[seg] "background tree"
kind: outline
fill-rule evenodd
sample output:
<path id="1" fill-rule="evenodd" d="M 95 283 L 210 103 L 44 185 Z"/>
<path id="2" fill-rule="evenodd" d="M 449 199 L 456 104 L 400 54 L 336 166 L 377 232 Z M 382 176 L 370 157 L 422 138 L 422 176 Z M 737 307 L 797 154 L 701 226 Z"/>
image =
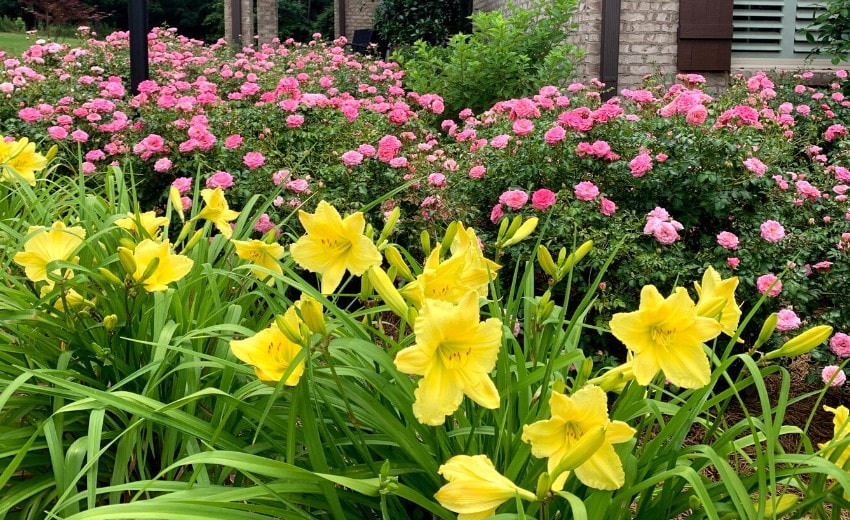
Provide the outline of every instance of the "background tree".
<path id="1" fill-rule="evenodd" d="M 22 0 L 23 10 L 33 16 L 40 26 L 43 26 L 49 37 L 52 31 L 82 21 L 90 22 L 103 19 L 106 15 L 94 6 L 88 5 L 79 0 Z"/>
<path id="2" fill-rule="evenodd" d="M 472 0 L 383 0 L 376 9 L 373 26 L 382 39 L 397 47 L 411 45 L 419 39 L 433 45 L 444 45 L 452 35 L 463 32 L 467 33 L 471 32 L 472 26 L 468 17 L 472 14 Z"/>

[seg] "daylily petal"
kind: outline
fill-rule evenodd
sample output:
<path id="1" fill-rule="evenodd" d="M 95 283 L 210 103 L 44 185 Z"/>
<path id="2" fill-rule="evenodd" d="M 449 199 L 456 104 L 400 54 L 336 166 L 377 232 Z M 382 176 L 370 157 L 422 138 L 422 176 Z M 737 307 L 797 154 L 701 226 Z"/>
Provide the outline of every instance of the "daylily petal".
<path id="1" fill-rule="evenodd" d="M 553 418 L 551 419 L 538 421 L 532 424 L 523 425 L 522 441 L 531 444 L 531 452 L 535 457 L 542 458 L 553 457 L 558 451 L 564 449 L 564 439 L 565 421 L 559 418 Z M 553 465 L 554 468 L 560 459 L 560 456 Z"/>
<path id="2" fill-rule="evenodd" d="M 595 489 L 606 490 L 614 490 L 622 487 L 625 481 L 625 474 L 622 464 L 613 447 L 610 443 L 605 442 L 589 459 L 574 470 L 577 478 L 584 484 Z"/>
<path id="3" fill-rule="evenodd" d="M 459 375 L 463 382 L 463 392 L 482 407 L 489 409 L 498 409 L 500 402 L 499 391 L 487 373 L 474 371 L 459 371 Z"/>
<path id="4" fill-rule="evenodd" d="M 669 349 L 664 356 L 659 357 L 658 362 L 663 373 L 672 384 L 686 388 L 700 388 L 709 383 L 711 371 L 708 359 L 700 346 L 696 345 L 690 345 L 677 348 Z"/>
<path id="5" fill-rule="evenodd" d="M 448 371 L 433 369 L 421 379 L 414 393 L 415 401 L 413 405 L 413 411 L 416 418 L 424 424 L 435 426 L 443 424 L 447 415 L 451 415 L 459 406 L 463 398 L 463 394 L 460 382 L 453 378 Z"/>

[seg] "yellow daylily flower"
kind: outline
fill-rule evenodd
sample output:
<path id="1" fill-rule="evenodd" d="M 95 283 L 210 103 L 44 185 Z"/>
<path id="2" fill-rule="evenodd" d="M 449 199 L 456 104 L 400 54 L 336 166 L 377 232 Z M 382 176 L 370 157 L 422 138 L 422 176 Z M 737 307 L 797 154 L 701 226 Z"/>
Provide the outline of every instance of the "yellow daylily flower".
<path id="1" fill-rule="evenodd" d="M 223 192 L 221 188 L 201 190 L 201 195 L 205 203 L 204 207 L 195 218 L 210 220 L 225 238 L 231 239 L 232 231 L 229 222 L 234 220 L 239 216 L 239 212 L 230 209 Z"/>
<path id="2" fill-rule="evenodd" d="M 132 276 L 138 282 L 142 283 L 145 289 L 149 292 L 165 291 L 169 283 L 178 281 L 184 277 L 192 270 L 193 260 L 183 255 L 172 254 L 170 243 L 166 241 L 160 243 L 147 239 L 139 243 L 131 254 L 136 268 Z M 154 261 L 158 262 L 151 272 L 147 272 Z"/>
<path id="3" fill-rule="evenodd" d="M 47 264 L 52 261 L 62 260 L 72 262 L 79 260 L 72 255 L 82 243 L 86 235 L 85 230 L 81 227 L 66 227 L 63 222 L 57 221 L 49 229 L 42 226 L 29 227 L 28 234 L 38 233 L 29 238 L 24 245 L 24 251 L 16 253 L 13 259 L 15 263 L 24 267 L 27 278 L 34 282 L 48 280 L 47 269 Z"/>
<path id="4" fill-rule="evenodd" d="M 303 268 L 321 275 L 321 294 L 330 294 L 339 286 L 346 270 L 357 276 L 363 275 L 370 267 L 381 264 L 382 256 L 371 240 L 364 235 L 365 219 L 362 212 L 357 212 L 343 219 L 335 208 L 324 201 L 320 201 L 314 214 L 299 211 L 299 219 L 307 234 L 290 246 L 292 258 Z"/>
<path id="5" fill-rule="evenodd" d="M 35 143 L 28 142 L 26 138 L 17 141 L 5 142 L 0 137 L 0 178 L 0 182 L 11 182 L 16 179 L 12 172 L 13 171 L 33 187 L 36 183 L 35 172 L 43 170 L 47 166 L 48 160 L 45 156 L 35 151 Z"/>
<path id="6" fill-rule="evenodd" d="M 458 520 L 482 520 L 493 516 L 497 508 L 503 503 L 514 498 L 518 495 L 525 500 L 535 501 L 536 497 L 533 493 L 518 486 L 498 472 L 488 457 L 484 455 L 459 455 L 453 457 L 440 467 L 438 471 L 448 482 L 435 493 L 435 498 L 446 508 L 458 514 Z"/>
<path id="7" fill-rule="evenodd" d="M 285 248 L 278 243 L 270 244 L 260 240 L 253 239 L 249 241 L 242 241 L 232 240 L 237 256 L 263 269 L 252 268 L 251 271 L 261 282 L 270 276 L 268 270 L 281 276 L 282 270 L 279 261 L 283 256 L 285 252 Z M 273 284 L 273 279 L 269 279 L 267 283 L 270 285 Z"/>
<path id="8" fill-rule="evenodd" d="M 115 225 L 130 232 L 141 236 L 138 224 L 141 224 L 141 228 L 144 229 L 145 234 L 144 238 L 158 239 L 160 233 L 160 229 L 170 222 L 165 216 L 157 217 L 155 211 L 149 211 L 140 214 L 128 213 L 126 218 L 119 219 L 115 221 Z"/>
<path id="9" fill-rule="evenodd" d="M 462 401 L 464 394 L 483 407 L 490 409 L 499 408 L 499 393 L 488 374 L 494 369 L 502 339 L 502 323 L 499 319 L 491 318 L 479 323 L 478 294 L 471 290 L 457 305 L 438 300 L 425 299 L 421 312 L 414 322 L 415 344 L 399 352 L 395 359 L 395 365 L 401 372 L 423 376 L 416 389 L 413 411 L 417 419 L 424 424 L 437 425 L 444 424 L 446 416 L 454 413 Z"/>
<path id="10" fill-rule="evenodd" d="M 450 247 L 451 257 L 441 262 L 440 257 L 441 244 L 437 245 L 426 260 L 422 273 L 413 281 L 401 288 L 401 294 L 417 309 L 421 308 L 425 299 L 436 299 L 457 304 L 470 290 L 478 293 L 479 297 L 486 297 L 489 289 L 489 283 L 494 279 L 500 265 L 484 257 L 474 230 L 457 223 L 457 231 Z"/>
<path id="11" fill-rule="evenodd" d="M 738 277 L 723 280 L 713 267 L 709 266 L 702 277 L 702 284 L 694 282 L 695 289 L 699 297 L 696 308 L 697 315 L 716 319 L 723 327 L 723 332 L 729 336 L 733 336 L 738 326 L 742 312 L 735 299 L 735 292 L 738 285 Z M 711 302 L 718 297 L 725 298 L 725 304 L 718 314 L 709 315 L 708 312 L 713 312 Z"/>
<path id="12" fill-rule="evenodd" d="M 72 288 L 66 290 L 64 295 L 64 302 L 62 297 L 57 298 L 54 304 L 54 308 L 61 312 L 66 312 L 65 304 L 66 302 L 71 309 L 76 309 L 81 308 L 92 303 Z M 48 284 L 42 287 L 40 291 L 40 297 L 43 298 L 47 296 L 53 290 L 55 285 L 52 281 L 48 281 Z"/>
<path id="13" fill-rule="evenodd" d="M 647 385 L 661 370 L 671 383 L 684 388 L 700 388 L 708 384 L 710 377 L 710 364 L 702 347 L 703 343 L 718 336 L 722 330 L 722 325 L 712 318 L 697 316 L 696 306 L 684 288 L 677 287 L 672 295 L 665 299 L 653 285 L 643 286 L 639 311 L 615 314 L 610 321 L 611 332 L 633 353 L 633 372 L 636 382 L 641 385 Z"/>
<path id="14" fill-rule="evenodd" d="M 623 421 L 610 421 L 608 414 L 606 393 L 599 387 L 588 384 L 570 396 L 554 391 L 549 400 L 551 419 L 541 420 L 523 427 L 522 440 L 531 444 L 533 456 L 540 458 L 548 458 L 547 469 L 553 479 L 552 490 L 561 491 L 570 472 L 554 475 L 557 466 L 579 445 L 583 438 L 600 429 L 604 429 L 604 438 L 592 454 L 585 453 L 580 456 L 584 461 L 575 468 L 576 477 L 588 487 L 603 490 L 613 490 L 622 487 L 625 481 L 625 474 L 622 464 L 612 445 L 626 442 L 633 438 L 636 431 Z"/>
<path id="15" fill-rule="evenodd" d="M 834 435 L 832 441 L 825 443 L 819 443 L 818 447 L 823 450 L 826 450 L 823 455 L 827 459 L 833 459 L 835 448 L 829 447 L 845 440 L 850 434 L 850 410 L 845 406 L 841 405 L 836 408 L 825 406 L 823 407 L 825 411 L 833 413 Z M 847 462 L 850 457 L 850 448 L 847 445 L 837 448 L 841 450 L 834 462 L 840 467 L 846 467 Z"/>
<path id="16" fill-rule="evenodd" d="M 269 327 L 258 332 L 254 336 L 241 340 L 230 340 L 230 347 L 235 356 L 244 363 L 252 365 L 258 378 L 264 381 L 276 382 L 281 380 L 303 348 L 301 344 L 291 341 L 278 327 L 274 321 Z M 290 386 L 296 386 L 304 371 L 305 364 L 303 358 L 289 373 L 283 384 Z M 288 308 L 283 317 L 286 322 L 292 326 L 294 330 L 299 330 L 301 321 L 297 316 L 294 304 Z"/>

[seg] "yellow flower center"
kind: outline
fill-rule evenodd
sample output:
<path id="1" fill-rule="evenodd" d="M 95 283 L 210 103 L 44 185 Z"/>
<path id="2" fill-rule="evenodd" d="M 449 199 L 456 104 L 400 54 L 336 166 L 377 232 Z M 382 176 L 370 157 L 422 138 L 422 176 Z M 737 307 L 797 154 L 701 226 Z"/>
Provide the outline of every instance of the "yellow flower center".
<path id="1" fill-rule="evenodd" d="M 441 343 L 438 348 L 440 357 L 445 368 L 452 369 L 463 369 L 467 364 L 472 352 L 471 346 L 466 345 L 454 346 Z"/>
<path id="2" fill-rule="evenodd" d="M 664 348 L 668 348 L 671 347 L 676 334 L 676 329 L 667 329 L 659 327 L 652 327 L 650 334 L 653 341 L 658 345 Z"/>

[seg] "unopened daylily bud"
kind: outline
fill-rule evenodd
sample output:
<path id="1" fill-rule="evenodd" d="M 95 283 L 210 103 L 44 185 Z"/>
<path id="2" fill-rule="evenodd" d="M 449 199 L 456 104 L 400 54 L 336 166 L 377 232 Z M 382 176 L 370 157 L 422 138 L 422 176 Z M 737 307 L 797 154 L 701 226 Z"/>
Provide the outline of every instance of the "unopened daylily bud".
<path id="1" fill-rule="evenodd" d="M 409 309 L 407 304 L 401 294 L 389 278 L 384 270 L 378 266 L 374 266 L 369 269 L 367 273 L 371 283 L 375 290 L 381 298 L 394 313 L 400 317 L 405 319 L 408 317 Z"/>
<path id="2" fill-rule="evenodd" d="M 125 272 L 131 276 L 135 273 L 136 269 L 136 262 L 131 249 L 124 247 L 118 247 L 118 254 L 119 260 Z"/>
<path id="3" fill-rule="evenodd" d="M 193 235 L 186 244 L 181 253 L 182 254 L 186 254 L 199 243 L 201 239 L 204 235 L 204 230 L 199 228 Z"/>
<path id="4" fill-rule="evenodd" d="M 590 430 L 584 435 L 572 446 L 567 454 L 560 461 L 550 476 L 550 487 L 563 472 L 573 470 L 584 463 L 597 452 L 605 440 L 606 431 L 604 426 L 599 426 Z"/>
<path id="5" fill-rule="evenodd" d="M 424 252 L 425 256 L 429 255 L 431 252 L 431 245 L 430 236 L 427 230 L 423 230 L 420 236 L 420 243 Z"/>
<path id="6" fill-rule="evenodd" d="M 400 252 L 395 246 L 388 246 L 384 251 L 384 255 L 389 265 L 395 268 L 398 275 L 407 281 L 413 281 L 414 277 L 407 264 Z"/>
<path id="7" fill-rule="evenodd" d="M 832 335 L 833 327 L 826 325 L 820 325 L 812 328 L 785 342 L 780 348 L 765 355 L 765 360 L 771 360 L 780 357 L 795 357 L 807 353 L 825 341 Z"/>
<path id="8" fill-rule="evenodd" d="M 108 269 L 103 267 L 99 267 L 98 272 L 111 284 L 117 286 L 123 286 L 123 282 L 113 273 Z"/>
<path id="9" fill-rule="evenodd" d="M 302 293 L 299 303 L 299 307 L 302 319 L 311 332 L 326 335 L 327 333 L 322 305 L 315 299 L 306 294 Z"/>
<path id="10" fill-rule="evenodd" d="M 56 156 L 58 152 L 58 145 L 54 144 L 54 145 L 50 147 L 45 155 L 45 157 L 48 163 L 53 160 Z"/>
<path id="11" fill-rule="evenodd" d="M 443 239 L 441 243 L 441 251 L 440 256 L 442 257 L 448 252 L 457 233 L 458 229 L 458 222 L 453 220 L 447 227 Z"/>
<path id="12" fill-rule="evenodd" d="M 399 219 L 400 215 L 400 208 L 397 206 L 392 209 L 392 210 L 387 218 L 377 243 L 380 244 L 387 240 L 392 233 Z"/>
<path id="13" fill-rule="evenodd" d="M 765 320 L 753 349 L 753 351 L 768 341 L 774 332 L 778 322 L 778 313 L 771 313 Z"/>
<path id="14" fill-rule="evenodd" d="M 159 266 L 161 258 L 155 256 L 147 266 L 142 275 L 137 281 L 139 282 L 143 282 L 149 278 L 156 271 Z"/>
<path id="15" fill-rule="evenodd" d="M 301 334 L 300 330 L 296 329 L 284 315 L 277 315 L 275 318 L 275 323 L 279 330 L 293 343 L 302 344 L 304 343 L 304 339 Z"/>
<path id="16" fill-rule="evenodd" d="M 511 235 L 509 239 L 502 244 L 502 247 L 508 247 L 526 239 L 537 227 L 539 220 L 537 217 L 532 217 L 526 221 Z"/>
<path id="17" fill-rule="evenodd" d="M 557 271 L 557 266 L 554 261 L 548 249 L 543 245 L 539 245 L 538 252 L 537 256 L 538 262 L 545 273 L 551 277 L 554 277 Z"/>
<path id="18" fill-rule="evenodd" d="M 104 317 L 102 322 L 104 327 L 108 331 L 113 331 L 116 327 L 118 322 L 118 318 L 116 314 L 111 314 Z"/>
<path id="19" fill-rule="evenodd" d="M 169 202 L 172 207 L 179 217 L 182 223 L 185 221 L 185 218 L 183 210 L 183 206 L 180 193 L 176 187 L 172 186 L 169 190 Z"/>
<path id="20" fill-rule="evenodd" d="M 539 500 L 544 500 L 548 494 L 550 486 L 550 476 L 548 472 L 543 472 L 538 478 L 536 490 L 536 498 Z"/>
<path id="21" fill-rule="evenodd" d="M 511 224 L 511 219 L 506 217 L 501 220 L 499 230 L 497 236 L 497 242 L 500 242 L 505 236 L 508 230 L 508 228 Z"/>
<path id="22" fill-rule="evenodd" d="M 589 380 L 587 384 L 592 384 L 598 386 L 607 392 L 610 391 L 617 393 L 621 393 L 627 382 L 634 380 L 633 367 L 630 361 L 619 365 L 607 371 L 601 375 Z"/>
<path id="23" fill-rule="evenodd" d="M 134 250 L 136 245 L 136 243 L 132 240 L 126 237 L 122 237 L 120 238 L 119 239 L 119 246 L 132 250 Z"/>
<path id="24" fill-rule="evenodd" d="M 564 275 L 568 272 L 586 256 L 592 249 L 594 244 L 592 240 L 588 240 L 567 257 L 564 263 L 561 271 Z"/>

